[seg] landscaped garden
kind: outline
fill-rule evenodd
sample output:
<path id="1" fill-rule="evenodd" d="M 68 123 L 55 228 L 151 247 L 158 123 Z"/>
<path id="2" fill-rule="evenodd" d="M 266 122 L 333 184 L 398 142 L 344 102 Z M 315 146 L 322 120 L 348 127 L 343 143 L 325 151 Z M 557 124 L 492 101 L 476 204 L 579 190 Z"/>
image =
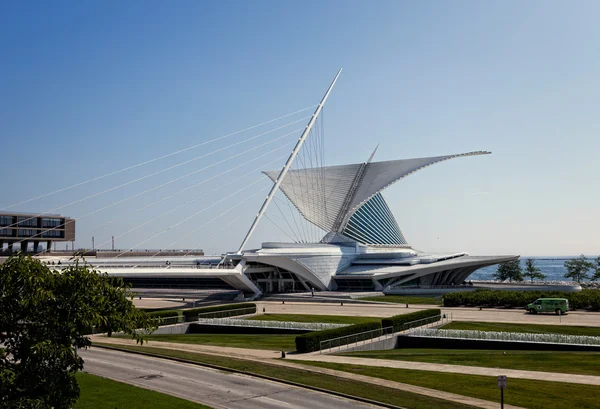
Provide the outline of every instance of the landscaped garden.
<path id="1" fill-rule="evenodd" d="M 392 350 L 370 351 L 355 352 L 342 354 L 346 356 L 393 360 L 459 365 L 474 366 L 548 372 L 567 373 L 600 376 L 600 353 L 586 352 L 540 351 L 465 350 L 460 349 L 396 349 Z"/>
<path id="2" fill-rule="evenodd" d="M 505 332 L 538 333 L 549 333 L 569 335 L 600 336 L 600 327 L 571 326 L 563 325 L 522 324 L 510 323 L 479 322 L 465 321 L 453 321 L 440 328 L 444 329 L 469 330 Z"/>

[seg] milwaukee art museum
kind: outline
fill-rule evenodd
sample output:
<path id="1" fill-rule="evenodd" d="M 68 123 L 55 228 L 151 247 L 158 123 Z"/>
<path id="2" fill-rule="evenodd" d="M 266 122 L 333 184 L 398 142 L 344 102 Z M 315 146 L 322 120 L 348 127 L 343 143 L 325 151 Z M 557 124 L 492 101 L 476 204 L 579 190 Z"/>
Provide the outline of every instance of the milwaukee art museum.
<path id="1" fill-rule="evenodd" d="M 135 268 L 112 268 L 109 260 L 99 261 L 101 269 L 113 275 L 122 276 L 136 287 L 146 288 L 153 287 L 221 289 L 236 289 L 251 297 L 259 296 L 265 293 L 293 292 L 314 290 L 365 291 L 382 291 L 389 294 L 412 289 L 416 291 L 435 290 L 462 284 L 476 269 L 518 258 L 515 256 L 471 256 L 464 252 L 446 253 L 429 253 L 413 249 L 404 235 L 383 196 L 383 191 L 418 171 L 435 164 L 455 158 L 489 154 L 485 150 L 454 155 L 386 161 L 290 170 L 281 181 L 279 188 L 304 219 L 328 233 L 317 243 L 294 243 L 266 242 L 258 249 L 251 249 L 226 255 L 209 265 L 200 264 L 193 259 L 171 259 L 168 266 L 157 268 L 155 259 L 152 266 L 144 267 L 143 261 L 138 262 Z M 266 176 L 275 182 L 281 171 L 265 171 Z"/>
<path id="2" fill-rule="evenodd" d="M 313 128 L 332 89 L 341 73 L 340 69 L 312 115 L 282 169 L 263 172 L 274 183 L 237 252 L 227 254 L 211 261 L 182 257 L 160 262 L 160 257 L 149 260 L 96 260 L 95 267 L 112 275 L 120 276 L 137 288 L 234 289 L 251 298 L 267 293 L 298 292 L 315 290 L 326 291 L 382 291 L 389 294 L 411 290 L 423 292 L 460 285 L 476 270 L 483 267 L 516 259 L 518 256 L 471 256 L 464 252 L 448 253 L 430 253 L 413 249 L 404 235 L 383 196 L 384 190 L 420 170 L 447 160 L 491 153 L 482 151 L 442 156 L 374 162 L 374 151 L 366 162 L 337 166 L 324 166 L 315 154 L 315 166 L 307 166 L 304 159 L 300 168 L 296 160 L 300 152 L 316 152 L 322 136 L 318 126 Z M 325 233 L 321 240 L 298 240 L 292 243 L 266 242 L 258 249 L 245 249 L 251 235 L 277 193 L 285 195 L 285 199 L 307 223 Z M 308 145 L 303 144 L 311 136 Z"/>

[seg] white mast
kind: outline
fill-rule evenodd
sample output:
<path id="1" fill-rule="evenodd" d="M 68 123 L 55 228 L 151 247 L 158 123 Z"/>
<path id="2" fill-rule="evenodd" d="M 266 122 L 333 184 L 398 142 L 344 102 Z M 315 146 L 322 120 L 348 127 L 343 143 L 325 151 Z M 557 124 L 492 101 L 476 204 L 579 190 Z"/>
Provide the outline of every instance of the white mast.
<path id="1" fill-rule="evenodd" d="M 270 191 L 239 248 L 237 253 L 241 253 L 261 218 L 264 214 L 268 206 L 278 189 L 294 160 L 322 109 L 333 87 L 342 71 L 341 67 L 312 116 L 309 122 L 298 141 Z"/>

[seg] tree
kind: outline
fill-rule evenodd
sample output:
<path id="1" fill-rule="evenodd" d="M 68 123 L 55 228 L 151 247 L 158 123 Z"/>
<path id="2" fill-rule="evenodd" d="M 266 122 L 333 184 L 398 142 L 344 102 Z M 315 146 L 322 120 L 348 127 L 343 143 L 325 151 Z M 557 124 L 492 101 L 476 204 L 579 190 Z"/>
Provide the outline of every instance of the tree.
<path id="1" fill-rule="evenodd" d="M 573 279 L 579 283 L 583 280 L 589 279 L 588 273 L 590 269 L 594 268 L 594 264 L 586 259 L 586 258 L 583 254 L 579 257 L 564 262 L 564 265 L 568 272 L 563 277 Z"/>
<path id="2" fill-rule="evenodd" d="M 109 334 L 122 330 L 140 343 L 144 341 L 144 331 L 150 331 L 154 329 L 151 319 L 142 311 L 136 309 L 131 301 L 132 295 L 121 279 L 97 272 L 82 260 L 59 270 L 51 269 L 40 261 L 29 256 L 19 254 L 9 258 L 0 268 L 0 361 L 0 406 L 8 408 L 46 408 L 64 409 L 73 407 L 79 396 L 79 390 L 74 374 L 83 368 L 83 362 L 76 349 L 89 347 L 92 343 L 87 335 L 96 326 Z"/>
<path id="3" fill-rule="evenodd" d="M 540 269 L 535 266 L 534 264 L 534 260 L 530 258 L 526 260 L 526 265 L 525 270 L 523 274 L 524 277 L 530 278 L 530 279 L 533 284 L 534 279 L 539 279 L 541 280 L 547 277 L 543 274 Z"/>
<path id="4" fill-rule="evenodd" d="M 510 283 L 512 280 L 520 282 L 523 281 L 523 276 L 520 264 L 520 260 L 518 259 L 516 260 L 507 262 L 499 264 L 496 272 L 493 276 L 497 279 L 501 281 L 509 280 Z"/>
<path id="5" fill-rule="evenodd" d="M 596 258 L 595 263 L 594 270 L 595 270 L 592 280 L 599 280 L 600 278 L 600 255 Z"/>

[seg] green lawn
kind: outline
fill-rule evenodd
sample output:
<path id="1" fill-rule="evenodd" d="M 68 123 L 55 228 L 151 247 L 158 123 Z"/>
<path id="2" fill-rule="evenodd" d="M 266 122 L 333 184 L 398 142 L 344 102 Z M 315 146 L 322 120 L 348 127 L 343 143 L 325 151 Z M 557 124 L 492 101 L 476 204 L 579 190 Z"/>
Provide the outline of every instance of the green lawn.
<path id="1" fill-rule="evenodd" d="M 176 357 L 202 363 L 222 366 L 251 374 L 264 375 L 275 378 L 312 386 L 373 400 L 410 409 L 473 409 L 472 406 L 451 402 L 417 394 L 346 379 L 342 380 L 336 377 L 302 370 L 240 359 L 213 355 L 191 353 L 150 347 L 130 346 L 118 346 L 108 345 L 125 351 L 140 351 L 168 357 Z M 94 345 L 103 345 L 96 341 Z"/>
<path id="2" fill-rule="evenodd" d="M 356 324 L 377 321 L 381 321 L 381 318 L 375 317 L 336 316 L 324 315 L 311 315 L 289 314 L 268 314 L 257 315 L 246 319 L 249 320 L 283 321 L 296 322 L 321 323 L 350 324 Z"/>
<path id="3" fill-rule="evenodd" d="M 506 351 L 506 356 L 503 351 L 491 350 L 463 350 L 441 349 L 395 349 L 397 350 L 374 351 L 365 351 L 343 354 L 348 356 L 422 362 L 510 369 L 592 375 L 600 376 L 600 353 L 588 352 L 529 351 Z"/>
<path id="4" fill-rule="evenodd" d="M 472 330 L 502 332 L 544 333 L 552 333 L 570 335 L 600 336 L 600 327 L 571 326 L 555 325 L 521 324 L 505 323 L 471 322 L 464 322 L 454 321 L 444 326 L 443 329 Z"/>
<path id="5" fill-rule="evenodd" d="M 437 305 L 441 305 L 441 297 L 429 296 L 399 296 L 391 295 L 387 296 L 378 296 L 361 298 L 362 300 L 371 301 L 385 302 L 405 304 L 418 304 Z"/>
<path id="6" fill-rule="evenodd" d="M 244 348 L 282 351 L 295 351 L 295 341 L 296 335 L 280 335 L 276 334 L 272 335 L 238 334 L 183 334 L 181 335 L 150 335 L 146 338 L 150 341 L 168 342 L 209 345 Z"/>
<path id="7" fill-rule="evenodd" d="M 78 373 L 76 376 L 81 392 L 80 398 L 73 408 L 78 409 L 145 409 L 149 408 L 158 409 L 169 409 L 173 408 L 184 409 L 208 409 L 209 407 L 160 393 L 119 382 L 86 373 Z"/>
<path id="8" fill-rule="evenodd" d="M 318 362 L 302 362 L 306 364 L 350 372 L 445 391 L 492 401 L 499 401 L 499 394 L 496 375 L 501 375 L 501 371 L 490 370 L 490 376 L 467 375 L 414 370 L 376 367 Z M 600 393 L 600 386 L 595 386 L 557 382 L 514 379 L 509 378 L 505 395 L 505 403 L 532 409 L 598 408 L 598 397 Z"/>

